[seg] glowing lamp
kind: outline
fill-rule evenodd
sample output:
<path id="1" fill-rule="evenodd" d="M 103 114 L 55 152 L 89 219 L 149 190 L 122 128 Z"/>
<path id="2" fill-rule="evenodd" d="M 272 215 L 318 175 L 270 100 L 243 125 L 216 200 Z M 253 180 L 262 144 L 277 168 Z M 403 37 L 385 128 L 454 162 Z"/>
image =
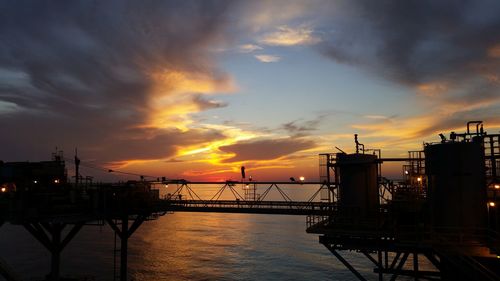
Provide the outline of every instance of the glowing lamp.
<path id="1" fill-rule="evenodd" d="M 304 176 L 300 176 L 299 179 L 300 181 L 304 181 L 305 179 L 305 177 Z"/>
<path id="2" fill-rule="evenodd" d="M 39 182 L 36 180 L 34 180 L 33 183 L 36 184 Z"/>
<path id="3" fill-rule="evenodd" d="M 487 204 L 491 207 L 495 207 L 496 203 L 495 205 L 495 202 L 490 202 Z"/>
<path id="4" fill-rule="evenodd" d="M 419 176 L 417 179 L 418 182 L 421 182 L 422 180 L 421 176 L 420 178 Z"/>
<path id="5" fill-rule="evenodd" d="M 59 179 L 55 179 L 54 182 L 56 184 L 58 184 L 60 182 Z"/>
<path id="6" fill-rule="evenodd" d="M 404 171 L 405 175 L 408 175 L 410 173 L 408 172 L 410 171 L 406 170 Z"/>
<path id="7" fill-rule="evenodd" d="M 2 187 L 1 190 L 1 192 L 6 192 L 7 189 L 4 187 Z"/>
<path id="8" fill-rule="evenodd" d="M 494 189 L 500 189 L 500 184 L 495 184 L 494 187 Z"/>

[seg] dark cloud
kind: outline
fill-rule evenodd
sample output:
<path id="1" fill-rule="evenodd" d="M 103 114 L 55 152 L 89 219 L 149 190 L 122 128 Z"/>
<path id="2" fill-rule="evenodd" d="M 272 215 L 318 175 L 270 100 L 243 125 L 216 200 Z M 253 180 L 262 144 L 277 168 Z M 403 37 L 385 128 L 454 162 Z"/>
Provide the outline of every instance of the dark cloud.
<path id="1" fill-rule="evenodd" d="M 225 162 L 233 162 L 257 160 L 271 160 L 280 158 L 302 150 L 305 150 L 314 147 L 315 143 L 313 141 L 297 138 L 288 138 L 284 139 L 276 139 L 262 140 L 243 142 L 227 146 L 220 147 L 220 150 L 227 153 L 233 153 L 236 155 L 224 161 Z"/>
<path id="2" fill-rule="evenodd" d="M 211 140 L 222 135 L 215 132 L 201 131 L 180 132 L 173 129 L 136 129 L 148 122 L 153 81 L 152 74 L 159 71 L 174 71 L 188 73 L 200 73 L 206 77 L 212 77 L 216 84 L 225 75 L 219 72 L 208 54 L 209 49 L 226 39 L 226 10 L 230 4 L 223 1 L 0 1 L 0 100 L 0 124 L 2 131 L 0 154 L 4 160 L 45 159 L 54 146 L 69 148 L 78 146 L 91 157 L 109 161 L 159 158 L 171 156 L 177 145 Z M 194 95 L 192 101 L 202 110 L 224 105 Z"/>
<path id="3" fill-rule="evenodd" d="M 198 106 L 200 110 L 204 110 L 218 108 L 226 107 L 227 105 L 228 104 L 220 101 L 210 100 L 205 98 L 201 95 L 197 95 L 193 97 L 193 102 Z"/>
<path id="4" fill-rule="evenodd" d="M 479 78 L 475 83 L 489 83 L 487 76 L 492 75 L 497 77 L 500 73 L 500 32 L 500 16 L 500 2 L 495 0 L 475 1 L 476 0 L 450 1 L 414 0 L 406 1 L 389 0 L 380 1 L 361 0 L 357 1 L 343 1 L 342 14 L 338 13 L 333 18 L 335 28 L 332 33 L 325 35 L 325 43 L 322 47 L 326 55 L 340 62 L 364 66 L 374 73 L 410 86 L 435 82 L 447 82 L 453 85 Z M 498 93 L 498 81 L 496 90 Z"/>
<path id="5" fill-rule="evenodd" d="M 284 124 L 280 127 L 294 137 L 301 137 L 309 135 L 312 132 L 318 129 L 318 127 L 323 119 L 326 118 L 327 114 L 323 114 L 312 120 L 295 120 Z"/>

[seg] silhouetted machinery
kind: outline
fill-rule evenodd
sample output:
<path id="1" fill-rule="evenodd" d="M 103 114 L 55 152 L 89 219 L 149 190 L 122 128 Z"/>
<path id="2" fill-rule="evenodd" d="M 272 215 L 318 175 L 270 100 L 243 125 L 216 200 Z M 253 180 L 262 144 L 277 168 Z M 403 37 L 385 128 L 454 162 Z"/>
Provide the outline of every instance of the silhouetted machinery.
<path id="1" fill-rule="evenodd" d="M 467 131 L 462 134 L 452 132 L 448 138 L 440 134 L 441 142 L 424 144 L 424 151 L 411 151 L 408 158 L 381 158 L 379 154 L 368 154 L 355 135 L 356 153 L 320 154 L 320 176 L 324 186 L 328 187 L 332 201 L 337 203 L 337 209 L 328 217 L 308 218 L 308 232 L 321 234 L 320 241 L 361 280 L 365 279 L 336 251 L 341 250 L 352 250 L 361 252 L 376 264 L 380 281 L 384 273 L 422 277 L 440 276 L 444 280 L 500 280 L 500 259 L 500 241 L 498 209 L 500 203 L 497 196 L 500 191 L 500 134 L 489 134 L 485 132 L 481 121 L 467 122 Z M 404 180 L 399 182 L 390 181 L 381 176 L 379 165 L 388 161 L 404 161 Z M 419 271 L 418 255 L 423 256 L 437 268 L 438 272 Z M 413 257 L 413 270 L 404 270 L 403 266 L 411 253 Z M 374 252 L 378 253 L 378 261 L 369 255 Z M 393 261 L 389 263 L 389 252 L 393 252 Z M 385 190 L 390 194 L 384 197 Z"/>
<path id="2" fill-rule="evenodd" d="M 480 135 L 465 141 L 451 141 L 434 144 L 426 145 L 424 150 L 425 152 L 426 173 L 428 186 L 428 196 L 430 211 L 430 217 L 431 223 L 434 228 L 442 227 L 447 228 L 451 227 L 464 229 L 471 228 L 486 227 L 487 203 L 487 197 L 485 163 L 483 140 Z"/>
<path id="3" fill-rule="evenodd" d="M 352 215 L 352 217 L 363 218 L 376 215 L 379 209 L 378 181 L 377 162 L 377 156 L 369 154 L 349 154 L 339 153 L 337 155 L 336 164 L 339 182 L 339 207 L 342 213 L 347 216 Z"/>
<path id="4" fill-rule="evenodd" d="M 52 161 L 32 162 L 0 162 L 0 184 L 2 192 L 6 192 L 19 191 L 17 192 L 47 190 L 60 188 L 66 185 L 67 181 L 67 174 L 64 163 L 59 156 L 55 156 Z"/>

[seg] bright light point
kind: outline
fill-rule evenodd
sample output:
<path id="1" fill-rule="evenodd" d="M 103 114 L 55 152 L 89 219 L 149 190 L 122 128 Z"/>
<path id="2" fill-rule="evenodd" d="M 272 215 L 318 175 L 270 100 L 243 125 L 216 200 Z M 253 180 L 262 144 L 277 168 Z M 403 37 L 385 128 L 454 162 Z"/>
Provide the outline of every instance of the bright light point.
<path id="1" fill-rule="evenodd" d="M 58 184 L 59 183 L 59 179 L 55 179 L 54 182 L 54 183 Z"/>
<path id="2" fill-rule="evenodd" d="M 405 170 L 404 174 L 405 173 L 407 176 L 409 173 L 409 171 Z"/>
<path id="3" fill-rule="evenodd" d="M 163 185 L 166 187 L 164 188 L 168 188 L 168 184 Z"/>
<path id="4" fill-rule="evenodd" d="M 419 176 L 417 179 L 418 182 L 421 182 L 422 180 L 421 176 L 420 178 Z"/>
<path id="5" fill-rule="evenodd" d="M 500 184 L 495 184 L 494 187 L 496 189 L 500 189 Z"/>
<path id="6" fill-rule="evenodd" d="M 490 202 L 487 204 L 491 207 L 495 207 L 496 203 L 495 205 L 495 202 Z"/>
<path id="7" fill-rule="evenodd" d="M 33 183 L 37 184 L 39 182 L 36 180 L 34 180 Z"/>
<path id="8" fill-rule="evenodd" d="M 6 188 L 4 187 L 2 187 L 1 190 L 1 192 L 6 192 Z"/>
<path id="9" fill-rule="evenodd" d="M 304 176 L 300 176 L 299 179 L 300 181 L 304 181 L 305 179 L 305 177 Z"/>

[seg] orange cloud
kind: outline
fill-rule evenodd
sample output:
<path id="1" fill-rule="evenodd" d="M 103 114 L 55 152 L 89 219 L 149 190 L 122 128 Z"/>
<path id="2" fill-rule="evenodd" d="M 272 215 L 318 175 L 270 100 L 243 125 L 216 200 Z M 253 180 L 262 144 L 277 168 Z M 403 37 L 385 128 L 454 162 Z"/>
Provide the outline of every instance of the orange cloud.
<path id="1" fill-rule="evenodd" d="M 191 114 L 199 112 L 203 109 L 201 105 L 197 99 L 197 95 L 208 95 L 216 93 L 227 93 L 236 91 L 236 87 L 232 79 L 224 75 L 217 77 L 204 73 L 197 73 L 175 70 L 165 70 L 151 74 L 153 84 L 148 104 L 150 112 L 147 126 L 159 128 L 169 128 L 174 127 L 184 131 L 188 130 L 188 126 L 194 122 L 190 118 Z M 217 102 L 213 101 L 208 101 L 203 105 L 208 106 L 211 104 L 217 107 Z"/>
<path id="2" fill-rule="evenodd" d="M 435 97 L 445 93 L 449 91 L 450 88 L 447 83 L 443 82 L 431 82 L 427 83 L 422 83 L 416 86 L 417 89 L 419 93 L 429 97 Z"/>
<path id="3" fill-rule="evenodd" d="M 489 48 L 487 52 L 489 57 L 495 59 L 499 59 L 500 57 L 500 43 Z"/>

